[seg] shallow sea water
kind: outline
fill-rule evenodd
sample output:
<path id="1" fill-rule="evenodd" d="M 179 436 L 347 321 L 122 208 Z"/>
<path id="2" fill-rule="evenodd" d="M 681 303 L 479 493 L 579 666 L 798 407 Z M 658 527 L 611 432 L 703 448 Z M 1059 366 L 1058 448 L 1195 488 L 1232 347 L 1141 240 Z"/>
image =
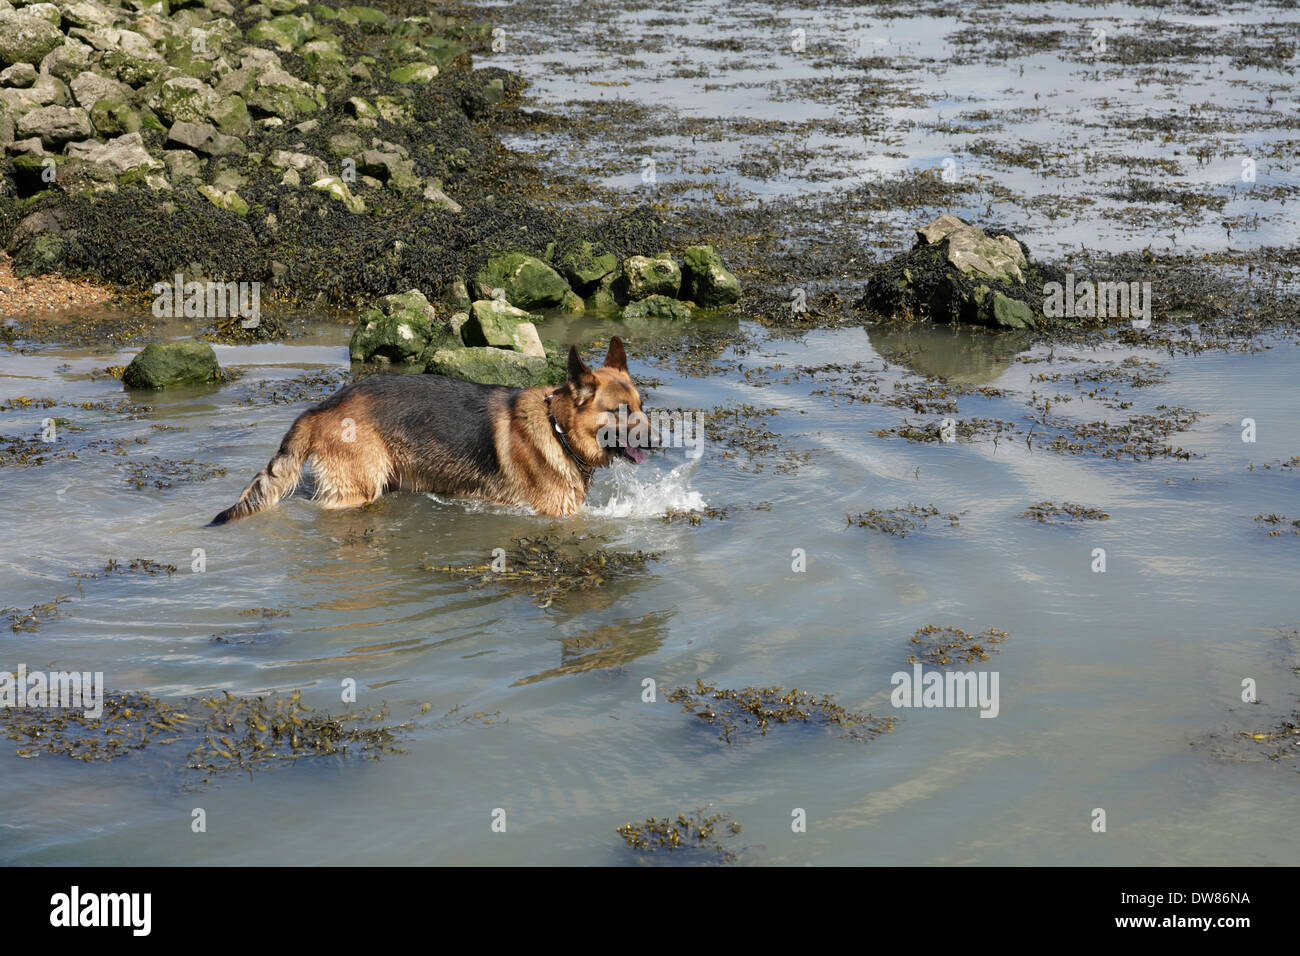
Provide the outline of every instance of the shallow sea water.
<path id="1" fill-rule="evenodd" d="M 201 778 L 174 748 L 147 748 L 109 763 L 87 764 L 46 754 L 23 760 L 0 738 L 0 862 L 12 864 L 619 864 L 637 862 L 614 828 L 708 806 L 745 825 L 728 844 L 745 864 L 1296 864 L 1300 859 L 1296 759 L 1271 762 L 1242 732 L 1269 732 L 1297 706 L 1299 535 L 1268 536 L 1256 515 L 1300 516 L 1300 471 L 1280 468 L 1300 451 L 1295 344 L 1279 339 L 1260 352 L 1169 356 L 1153 349 L 1009 347 L 977 332 L 830 329 L 786 341 L 755 330 L 749 348 L 719 355 L 723 374 L 691 378 L 630 348 L 632 376 L 652 378 L 647 408 L 703 408 L 744 403 L 763 409 L 771 445 L 756 455 L 710 440 L 698 461 L 673 448 L 599 474 L 582 516 L 563 522 L 475 502 L 395 494 L 356 512 L 326 513 L 301 496 L 238 526 L 203 528 L 265 462 L 306 401 L 270 402 L 269 396 L 296 375 L 347 372 L 346 327 L 325 321 L 283 344 L 216 348 L 221 362 L 244 375 L 223 386 L 130 397 L 149 410 L 120 408 L 121 383 L 90 372 L 129 361 L 131 353 L 46 345 L 0 354 L 0 436 L 35 439 L 46 416 L 67 419 L 45 465 L 0 467 L 0 607 L 25 608 L 70 595 L 35 632 L 0 630 L 0 668 L 103 670 L 109 688 L 179 697 L 301 691 L 310 706 L 339 711 L 341 681 L 356 680 L 359 707 L 386 702 L 406 752 L 376 760 L 323 758 L 272 771 Z M 659 552 L 643 571 L 541 608 L 525 593 L 423 568 L 487 563 L 494 548 L 550 532 L 603 537 L 609 550 Z M 849 710 L 901 718 L 893 731 L 863 744 L 821 727 L 784 726 L 725 745 L 715 728 L 666 700 L 670 689 L 699 681 L 730 688 L 773 685 L 835 695 Z M 963 667 L 999 673 L 999 711 L 892 708 L 890 676 L 909 667 L 912 633 L 929 624 L 1011 633 L 988 661 Z M 1168 440 L 1192 457 L 1139 460 L 1058 454 L 1027 436 L 1033 392 L 1073 395 L 1052 412 L 1074 421 L 1118 420 L 1168 405 L 1198 410 L 1203 417 Z M 1002 419 L 1020 430 L 998 441 L 910 442 L 874 431 L 948 416 L 850 400 L 852 373 L 823 367 L 855 363 L 889 394 L 915 370 L 1002 392 L 960 396 L 958 418 Z M 665 78 L 652 52 L 645 69 L 608 63 L 602 76 L 629 79 L 619 96 L 691 96 L 698 108 L 773 118 L 836 113 L 819 100 L 779 101 L 743 82 L 794 81 L 814 69 L 785 60 L 707 91 L 688 78 Z M 1020 83 L 977 66 L 943 74 L 958 108 L 1022 104 L 1037 90 L 1060 117 L 1095 100 L 1108 80 L 1045 53 Z M 1116 250 L 1164 242 L 1098 215 L 1064 223 L 1010 208 L 1000 211 L 1045 255 L 1079 243 Z M 1032 376 L 1133 358 L 1161 365 L 1167 377 L 1146 387 L 1113 386 L 1134 406 L 1120 411 Z M 920 53 L 960 23 L 926 17 L 888 21 L 833 7 L 807 21 Z M 536 32 L 493 62 L 530 76 L 534 106 L 577 96 L 577 81 L 545 68 L 569 40 Z M 865 156 L 848 174 L 933 164 L 955 148 L 950 141 L 904 123 L 899 157 Z M 849 514 L 914 504 L 956 514 L 900 538 L 847 523 Z M 1018 515 L 1040 500 L 1099 507 L 1109 519 L 1048 526 Z M 1272 204 L 1251 245 L 1294 241 L 1296 208 Z M 136 557 L 176 566 L 176 572 L 72 579 Z M 751 37 L 768 4 L 739 5 L 734 33 Z M 1216 224 L 1177 237 L 1213 251 L 1229 241 Z M 1086 17 L 1145 18 L 1149 10 L 1089 7 Z M 694 157 L 728 157 L 734 143 L 694 143 Z M 52 409 L 4 407 L 20 395 L 58 400 Z M 636 189 L 636 156 L 609 181 Z M 740 184 L 788 194 L 824 183 Z M 1210 94 L 1250 99 L 1251 87 L 1209 85 Z M 1200 171 L 1224 184 L 1234 172 L 1227 161 Z M 709 856 L 655 854 L 655 862 L 710 862 Z M 1132 94 L 1155 104 L 1169 90 L 1146 85 Z M 1244 678 L 1256 681 L 1260 704 L 1241 702 Z M 1058 133 L 1051 123 L 1017 130 L 1030 139 Z M 1067 187 L 1017 172 L 1037 192 Z M 807 811 L 807 833 L 791 832 L 793 809 Z M 193 809 L 206 810 L 207 833 L 191 832 Z M 1106 810 L 1107 833 L 1091 831 L 1094 808 Z M 1242 419 L 1255 419 L 1258 440 L 1242 442 Z M 1106 572 L 1093 571 L 1095 548 L 1106 549 Z M 656 682 L 657 702 L 642 702 L 645 680 Z M 899 122 L 934 105 L 877 118 Z M 694 511 L 699 525 L 664 515 Z"/>

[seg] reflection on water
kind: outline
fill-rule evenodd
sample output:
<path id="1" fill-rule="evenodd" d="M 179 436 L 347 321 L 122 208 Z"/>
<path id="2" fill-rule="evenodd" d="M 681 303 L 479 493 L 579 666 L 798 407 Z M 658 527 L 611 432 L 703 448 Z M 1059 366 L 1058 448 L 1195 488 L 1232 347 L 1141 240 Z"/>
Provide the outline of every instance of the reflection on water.
<path id="1" fill-rule="evenodd" d="M 518 686 L 564 675 L 615 668 L 657 651 L 667 637 L 669 624 L 674 614 L 672 610 L 649 614 L 637 619 L 629 618 L 570 637 L 559 639 L 561 650 L 561 665 L 515 681 L 511 686 Z"/>
<path id="2" fill-rule="evenodd" d="M 972 385 L 985 385 L 996 381 L 1032 343 L 1034 335 L 1031 330 L 1013 330 L 997 331 L 967 327 L 940 326 L 919 323 L 915 325 L 876 326 L 868 328 L 868 336 L 873 347 L 880 355 L 919 374 Z"/>

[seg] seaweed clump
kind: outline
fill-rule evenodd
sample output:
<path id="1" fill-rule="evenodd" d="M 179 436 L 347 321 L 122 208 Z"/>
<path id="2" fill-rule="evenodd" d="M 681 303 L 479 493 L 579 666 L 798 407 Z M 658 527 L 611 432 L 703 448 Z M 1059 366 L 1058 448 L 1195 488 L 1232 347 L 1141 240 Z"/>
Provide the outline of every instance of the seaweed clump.
<path id="1" fill-rule="evenodd" d="M 1273 730 L 1262 732 L 1240 732 L 1241 737 L 1253 741 L 1262 747 L 1273 748 L 1271 752 L 1262 754 L 1268 759 L 1275 761 L 1300 757 L 1300 725 L 1297 721 L 1300 715 L 1293 715 L 1292 719 L 1282 720 Z"/>
<path id="2" fill-rule="evenodd" d="M 1274 513 L 1257 515 L 1254 520 L 1262 527 L 1266 527 L 1268 536 L 1278 537 L 1289 531 L 1293 534 L 1300 535 L 1300 519 L 1288 519 L 1284 516 Z"/>
<path id="3" fill-rule="evenodd" d="M 811 453 L 792 450 L 783 436 L 762 424 L 762 418 L 778 415 L 776 408 L 762 408 L 746 403 L 735 405 L 721 405 L 704 411 L 705 433 L 710 441 L 723 446 L 719 454 L 720 458 L 735 460 L 743 470 L 758 472 L 764 470 L 766 460 L 777 455 L 781 456 L 775 468 L 778 473 L 794 473 L 811 458 Z M 742 452 L 745 456 L 744 464 L 739 464 Z"/>
<path id="4" fill-rule="evenodd" d="M 197 461 L 193 459 L 179 460 L 171 460 L 155 456 L 149 459 L 130 463 L 128 481 L 138 489 L 142 489 L 151 485 L 159 489 L 173 488 L 176 483 L 204 481 L 226 475 L 228 470 L 213 463 Z"/>
<path id="5" fill-rule="evenodd" d="M 643 572 L 648 562 L 661 558 L 661 552 L 642 551 L 624 552 L 588 547 L 587 542 L 605 540 L 600 538 L 584 538 L 574 534 L 566 541 L 555 535 L 544 535 L 536 538 L 520 537 L 491 563 L 460 566 L 425 564 L 424 569 L 470 578 L 471 587 L 498 584 L 531 593 L 539 607 L 547 608 L 573 594 L 602 587 L 610 581 Z"/>
<path id="6" fill-rule="evenodd" d="M 1032 505 L 1017 516 L 1032 519 L 1044 524 L 1064 524 L 1076 520 L 1108 520 L 1110 515 L 1094 507 L 1066 502 L 1057 505 L 1050 501 L 1043 501 Z"/>
<path id="7" fill-rule="evenodd" d="M 849 711 L 834 701 L 834 695 L 815 696 L 792 689 L 787 692 L 781 687 L 730 689 L 721 689 L 697 679 L 696 688 L 677 687 L 668 695 L 668 701 L 683 704 L 683 712 L 691 713 L 720 728 L 719 739 L 729 744 L 742 728 L 765 737 L 772 724 L 799 723 L 825 727 L 834 726 L 844 729 L 841 738 L 867 742 L 892 730 L 898 718 L 890 717 L 878 718 Z"/>
<path id="8" fill-rule="evenodd" d="M 403 751 L 395 746 L 397 739 L 395 731 L 405 726 L 368 726 L 384 721 L 389 715 L 385 707 L 364 709 L 337 715 L 309 708 L 301 702 L 301 691 L 296 691 L 285 699 L 277 696 L 246 698 L 232 696 L 202 698 L 197 702 L 198 710 L 211 711 L 202 727 L 203 741 L 188 755 L 186 767 L 213 772 L 281 767 L 307 757 L 346 756 L 353 745 L 368 757 Z"/>
<path id="9" fill-rule="evenodd" d="M 628 823 L 615 829 L 632 849 L 650 854 L 663 850 L 707 853 L 719 862 L 730 863 L 737 859 L 737 854 L 722 841 L 740 835 L 744 826 L 726 813 L 705 814 L 702 809 L 686 814 L 680 814 L 675 818 L 650 818 L 642 823 Z"/>
<path id="10" fill-rule="evenodd" d="M 165 564 L 144 558 L 133 558 L 125 565 L 112 557 L 101 571 L 89 572 L 69 572 L 69 576 L 79 579 L 98 579 L 118 575 L 142 573 L 154 576 L 165 572 L 169 577 L 177 572 L 177 566 L 169 564 Z"/>
<path id="11" fill-rule="evenodd" d="M 847 525 L 868 528 L 903 538 L 908 534 L 925 528 L 929 519 L 941 516 L 940 509 L 933 506 L 920 507 L 914 504 L 910 504 L 905 507 L 882 509 L 873 509 L 854 515 L 846 515 Z M 959 517 L 955 512 L 943 516 L 950 526 L 959 526 Z"/>
<path id="12" fill-rule="evenodd" d="M 12 632 L 34 632 L 38 630 L 40 625 L 49 621 L 57 616 L 59 605 L 70 599 L 70 595 L 59 595 L 51 601 L 35 605 L 26 609 L 22 609 L 11 607 L 0 608 L 0 616 L 7 616 Z"/>
<path id="13" fill-rule="evenodd" d="M 174 706 L 145 692 L 105 693 L 102 713 L 96 718 L 79 709 L 0 708 L 0 728 L 8 739 L 18 741 L 17 755 L 30 758 L 45 753 L 64 755 L 86 762 L 106 762 L 147 747 L 186 743 L 191 747 L 183 766 L 206 773 L 283 767 L 305 758 L 329 756 L 349 757 L 351 746 L 371 757 L 402 751 L 394 745 L 405 724 L 391 726 L 382 723 L 390 716 L 385 708 L 366 708 L 337 715 L 304 706 L 299 690 L 288 696 L 237 697 L 233 695 L 181 699 Z"/>
<path id="14" fill-rule="evenodd" d="M 88 717 L 83 710 L 67 709 L 50 710 L 39 708 L 0 708 L 0 726 L 8 740 L 18 741 L 17 756 L 33 759 L 43 753 L 57 754 L 88 762 L 106 762 L 153 744 L 169 744 L 177 741 L 194 720 L 190 715 L 144 692 L 108 694 L 104 696 L 102 714 L 97 718 Z"/>
<path id="15" fill-rule="evenodd" d="M 988 628 L 978 635 L 974 635 L 952 626 L 928 625 L 917 630 L 909 641 L 918 648 L 906 661 L 911 665 L 922 661 L 937 666 L 982 662 L 990 659 L 990 652 L 997 652 L 997 648 L 989 646 L 999 644 L 1011 637 L 1008 632 L 994 628 Z"/>

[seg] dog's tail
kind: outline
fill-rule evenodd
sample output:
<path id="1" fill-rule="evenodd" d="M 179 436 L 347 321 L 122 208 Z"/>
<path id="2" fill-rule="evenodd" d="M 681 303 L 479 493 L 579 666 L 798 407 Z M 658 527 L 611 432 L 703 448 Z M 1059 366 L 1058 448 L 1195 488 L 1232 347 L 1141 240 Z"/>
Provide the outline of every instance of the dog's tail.
<path id="1" fill-rule="evenodd" d="M 235 504 L 216 515 L 209 524 L 209 527 L 243 519 L 277 504 L 280 500 L 294 491 L 299 482 L 304 464 L 310 453 L 311 431 L 307 419 L 313 413 L 307 412 L 300 416 L 286 434 L 278 451 L 263 470 L 256 475 Z"/>

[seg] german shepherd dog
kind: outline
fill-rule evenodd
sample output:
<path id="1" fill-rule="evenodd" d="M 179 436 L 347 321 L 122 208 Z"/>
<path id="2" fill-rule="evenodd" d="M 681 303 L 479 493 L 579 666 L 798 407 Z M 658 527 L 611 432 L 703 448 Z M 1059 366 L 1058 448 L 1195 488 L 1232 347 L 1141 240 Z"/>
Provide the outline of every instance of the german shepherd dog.
<path id="1" fill-rule="evenodd" d="M 641 409 L 641 398 L 627 371 L 626 351 L 620 338 L 613 337 L 603 366 L 592 371 L 570 347 L 567 383 L 522 389 L 475 383 L 432 374 L 375 375 L 349 385 L 295 419 L 276 454 L 231 507 L 218 514 L 210 524 L 219 525 L 244 518 L 275 505 L 297 487 L 305 465 L 310 462 L 317 498 L 325 508 L 346 509 L 373 501 L 387 490 L 473 496 L 511 505 L 527 505 L 543 516 L 570 516 L 580 511 L 593 471 L 621 455 L 638 464 L 645 459 L 644 446 L 629 444 L 632 436 L 649 436 L 649 422 Z M 617 428 L 620 406 L 626 406 L 623 430 Z"/>

